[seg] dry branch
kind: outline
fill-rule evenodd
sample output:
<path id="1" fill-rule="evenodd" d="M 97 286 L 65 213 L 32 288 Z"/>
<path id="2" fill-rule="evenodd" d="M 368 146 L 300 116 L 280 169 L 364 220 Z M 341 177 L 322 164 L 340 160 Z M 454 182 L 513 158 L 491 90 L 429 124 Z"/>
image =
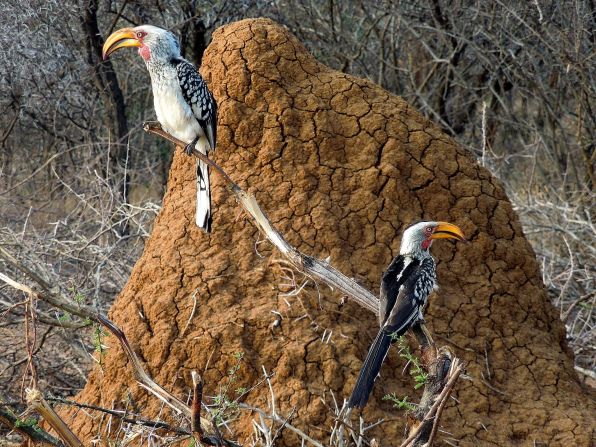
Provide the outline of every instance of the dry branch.
<path id="1" fill-rule="evenodd" d="M 191 435 L 190 431 L 179 427 L 173 426 L 162 421 L 157 421 L 144 418 L 137 414 L 124 410 L 110 409 L 94 405 L 85 404 L 62 398 L 49 397 L 45 400 L 52 402 L 56 402 L 75 407 L 85 409 L 97 411 L 119 418 L 122 422 L 147 427 L 151 429 L 158 429 L 182 435 Z"/>
<path id="2" fill-rule="evenodd" d="M 445 348 L 437 349 L 430 333 L 423 323 L 412 328 L 422 351 L 423 364 L 427 367 L 428 376 L 421 402 L 413 418 L 408 420 L 408 437 L 400 447 L 431 445 L 438 429 L 440 414 L 453 387 L 463 369 L 463 365 Z M 240 204 L 252 217 L 257 227 L 281 252 L 293 266 L 315 280 L 319 280 L 334 289 L 339 290 L 361 306 L 376 314 L 378 313 L 378 300 L 374 294 L 334 268 L 329 263 L 304 254 L 291 246 L 271 224 L 253 196 L 242 190 L 225 172 L 219 165 L 194 148 L 193 154 L 213 168 L 224 178 Z M 145 131 L 163 137 L 178 147 L 184 148 L 186 144 L 163 130 L 160 124 L 155 122 L 146 122 L 143 127 Z M 261 410 L 246 406 L 261 415 L 283 423 L 282 419 L 274 413 L 268 416 Z M 302 433 L 303 438 L 316 445 L 316 441 L 312 440 Z"/>
<path id="3" fill-rule="evenodd" d="M 27 402 L 30 409 L 40 414 L 45 421 L 55 430 L 68 447 L 84 447 L 81 442 L 74 434 L 48 403 L 44 399 L 40 391 L 36 389 L 27 389 Z"/>
<path id="4" fill-rule="evenodd" d="M 451 352 L 447 347 L 437 350 L 429 335 L 428 331 L 424 325 L 420 324 L 412 328 L 421 346 L 422 352 L 422 360 L 428 375 L 422 398 L 419 405 L 407 422 L 407 438 L 399 447 L 406 447 L 431 446 L 438 430 L 440 416 L 457 380 L 464 369 L 464 365 Z"/>
<path id="5" fill-rule="evenodd" d="M 201 426 L 201 409 L 203 394 L 203 383 L 202 379 L 196 371 L 192 371 L 193 395 L 191 409 L 192 414 L 191 419 L 191 432 L 197 443 L 200 443 L 200 441 L 203 436 L 203 432 Z"/>
<path id="6" fill-rule="evenodd" d="M 216 170 L 226 181 L 242 207 L 252 216 L 257 227 L 279 250 L 296 268 L 312 278 L 322 281 L 334 290 L 339 290 L 361 306 L 376 314 L 378 310 L 378 299 L 374 294 L 343 274 L 326 262 L 304 254 L 299 251 L 289 244 L 281 234 L 273 227 L 253 196 L 241 189 L 225 172 L 222 168 L 206 156 L 193 148 L 193 154 Z M 185 147 L 186 143 L 174 137 L 162 129 L 158 122 L 146 122 L 143 127 L 145 131 L 162 137 L 179 147 Z"/>

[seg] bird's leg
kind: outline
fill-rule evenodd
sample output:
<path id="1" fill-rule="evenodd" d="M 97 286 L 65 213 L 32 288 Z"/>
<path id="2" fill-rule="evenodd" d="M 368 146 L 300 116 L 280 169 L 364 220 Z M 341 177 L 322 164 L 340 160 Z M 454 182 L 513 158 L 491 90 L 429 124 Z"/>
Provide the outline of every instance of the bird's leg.
<path id="1" fill-rule="evenodd" d="M 201 136 L 198 136 L 185 146 L 184 151 L 188 156 L 192 155 L 193 151 L 195 148 L 195 146 L 200 137 Z"/>

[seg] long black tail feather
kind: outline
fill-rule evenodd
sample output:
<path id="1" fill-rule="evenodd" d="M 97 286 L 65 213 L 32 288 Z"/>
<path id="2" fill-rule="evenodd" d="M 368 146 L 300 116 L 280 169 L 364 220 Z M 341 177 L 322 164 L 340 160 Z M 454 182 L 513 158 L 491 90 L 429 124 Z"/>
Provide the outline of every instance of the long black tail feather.
<path id="1" fill-rule="evenodd" d="M 212 220 L 211 211 L 210 182 L 209 184 L 209 169 L 207 164 L 200 160 L 197 160 L 197 180 L 196 211 L 195 220 L 196 218 L 196 225 L 208 233 L 211 231 L 211 224 Z"/>
<path id="2" fill-rule="evenodd" d="M 351 408 L 355 407 L 364 408 L 368 400 L 374 384 L 391 344 L 391 336 L 382 330 L 380 330 L 369 350 L 366 358 L 358 376 L 355 387 L 348 402 L 348 407 Z"/>

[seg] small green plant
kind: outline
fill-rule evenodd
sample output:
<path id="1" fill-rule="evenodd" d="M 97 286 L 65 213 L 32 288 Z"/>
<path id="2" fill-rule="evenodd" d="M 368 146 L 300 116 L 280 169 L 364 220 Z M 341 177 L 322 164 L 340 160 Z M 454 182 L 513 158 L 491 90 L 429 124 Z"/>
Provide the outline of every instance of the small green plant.
<path id="1" fill-rule="evenodd" d="M 420 361 L 411 351 L 405 336 L 397 336 L 395 333 L 391 335 L 392 340 L 397 342 L 399 349 L 399 356 L 407 361 L 411 365 L 410 369 L 410 373 L 414 379 L 415 383 L 414 387 L 415 391 L 425 385 L 427 381 L 428 375 L 422 368 Z M 408 400 L 408 396 L 405 396 L 401 399 L 397 397 L 395 393 L 384 395 L 383 400 L 387 400 L 392 402 L 396 408 L 403 410 L 411 411 L 417 408 L 416 404 L 413 403 Z"/>
<path id="2" fill-rule="evenodd" d="M 223 423 L 226 417 L 228 417 L 235 413 L 238 408 L 238 398 L 242 396 L 246 391 L 246 388 L 242 387 L 238 387 L 235 389 L 236 397 L 233 399 L 229 396 L 230 388 L 237 381 L 236 375 L 240 368 L 244 356 L 244 352 L 237 352 L 232 355 L 236 360 L 236 362 L 232 367 L 228 369 L 228 380 L 220 389 L 218 394 L 212 399 L 216 408 L 212 415 L 215 423 L 219 425 Z"/>
<path id="3" fill-rule="evenodd" d="M 408 344 L 405 336 L 397 337 L 397 341 L 399 348 L 399 355 L 403 358 L 408 361 L 411 366 L 410 373 L 413 377 L 416 383 L 414 386 L 414 389 L 418 389 L 425 385 L 427 381 L 428 375 L 421 367 L 420 361 L 417 357 L 413 355 Z"/>
<path id="4" fill-rule="evenodd" d="M 383 397 L 383 400 L 390 401 L 393 403 L 395 407 L 402 410 L 406 410 L 411 411 L 416 409 L 416 405 L 408 400 L 408 396 L 405 396 L 401 399 L 398 398 L 395 393 L 391 393 L 393 394 L 388 394 Z"/>
<path id="5" fill-rule="evenodd" d="M 105 354 L 105 350 L 107 346 L 103 343 L 108 334 L 101 325 L 97 325 L 94 332 L 93 337 L 93 343 L 95 352 L 99 354 L 99 363 L 102 367 L 102 361 Z"/>
<path id="6" fill-rule="evenodd" d="M 68 289 L 73 295 L 73 300 L 78 304 L 82 304 L 84 303 L 86 298 L 84 294 L 77 290 L 76 286 L 73 286 Z"/>
<path id="7" fill-rule="evenodd" d="M 70 323 L 75 321 L 75 319 L 72 314 L 68 312 L 63 313 L 57 317 L 57 321 L 62 324 L 65 323 Z M 86 317 L 82 322 L 82 326 L 91 326 L 93 322 L 92 321 L 89 317 Z"/>
<path id="8" fill-rule="evenodd" d="M 66 312 L 65 313 L 59 316 L 58 318 L 58 322 L 61 323 L 67 323 L 71 321 L 72 319 L 72 317 L 70 313 Z"/>
<path id="9" fill-rule="evenodd" d="M 243 387 L 237 387 L 235 391 L 238 396 L 240 396 L 246 393 L 247 392 L 247 388 Z"/>
<path id="10" fill-rule="evenodd" d="M 29 427 L 34 429 L 35 430 L 41 430 L 38 426 L 38 422 L 34 417 L 29 417 L 25 419 L 17 419 L 14 424 L 15 428 L 25 427 Z"/>

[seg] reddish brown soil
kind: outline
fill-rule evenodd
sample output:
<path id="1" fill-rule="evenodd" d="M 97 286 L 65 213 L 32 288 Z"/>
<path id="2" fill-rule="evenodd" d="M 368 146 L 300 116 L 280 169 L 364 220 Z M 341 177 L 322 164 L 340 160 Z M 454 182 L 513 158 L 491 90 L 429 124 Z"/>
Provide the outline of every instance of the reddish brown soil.
<path id="1" fill-rule="evenodd" d="M 565 329 L 546 295 L 534 253 L 499 182 L 466 151 L 402 99 L 365 80 L 338 73 L 318 63 L 292 35 L 272 21 L 259 19 L 237 22 L 215 31 L 201 69 L 219 103 L 218 145 L 213 157 L 236 182 L 254 194 L 278 229 L 303 252 L 322 258 L 329 256 L 332 264 L 377 292 L 381 272 L 397 252 L 402 229 L 420 219 L 446 220 L 460 225 L 473 243 L 467 246 L 440 241 L 433 246 L 441 289 L 432 299 L 426 318 L 439 343 L 451 346 L 468 364 L 469 379 L 461 381 L 442 421 L 452 443 L 463 446 L 556 445 L 590 446 L 596 411 L 594 400 L 580 385 L 573 369 L 573 358 L 565 343 Z M 187 395 L 191 369 L 205 369 L 206 394 L 217 394 L 235 360 L 233 354 L 241 350 L 246 356 L 231 388 L 250 387 L 262 376 L 262 366 L 276 374 L 272 380 L 279 410 L 286 416 L 295 410 L 292 423 L 326 444 L 332 420 L 331 391 L 338 400 L 348 396 L 377 327 L 377 318 L 352 303 L 342 304 L 340 298 L 325 287 L 308 287 L 298 296 L 283 297 L 288 290 L 275 253 L 243 216 L 221 179 L 212 173 L 214 218 L 212 235 L 206 235 L 194 226 L 194 161 L 176 151 L 162 208 L 144 253 L 109 314 L 125 331 L 156 380 L 182 397 Z M 78 400 L 110 406 L 126 399 L 128 389 L 147 414 L 155 415 L 160 405 L 136 385 L 129 364 L 115 341 L 108 339 L 110 347 L 101 368 L 95 368 Z M 392 350 L 364 415 L 368 421 L 386 420 L 373 431 L 382 446 L 397 445 L 402 436 L 404 414 L 381 400 L 385 393 L 414 396 L 410 375 L 401 373 L 405 364 Z M 96 434 L 98 425 L 80 412 L 70 419 L 77 432 L 88 439 Z M 251 415 L 245 415 L 232 425 L 239 440 L 245 442 L 252 431 Z M 267 386 L 261 386 L 248 395 L 246 402 L 266 408 Z M 285 430 L 277 445 L 299 445 L 296 439 Z M 275 311 L 282 315 L 281 326 L 274 329 Z M 197 302 L 194 316 L 188 325 L 195 293 Z M 321 339 L 332 330 L 330 343 Z"/>

